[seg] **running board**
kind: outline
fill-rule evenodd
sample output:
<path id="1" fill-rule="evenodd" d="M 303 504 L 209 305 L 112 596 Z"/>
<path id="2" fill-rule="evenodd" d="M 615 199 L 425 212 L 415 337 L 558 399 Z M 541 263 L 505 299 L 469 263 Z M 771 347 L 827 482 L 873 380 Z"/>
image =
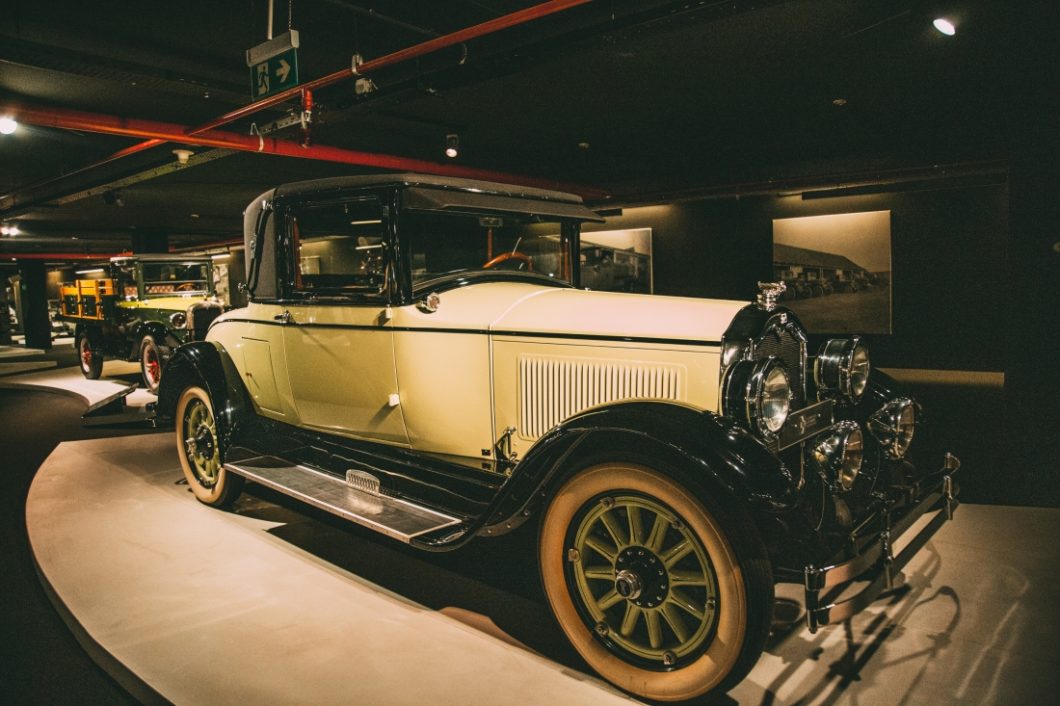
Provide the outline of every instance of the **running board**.
<path id="1" fill-rule="evenodd" d="M 320 509 L 408 544 L 415 537 L 459 523 L 460 519 L 396 498 L 378 494 L 378 481 L 368 474 L 357 470 L 348 471 L 347 481 L 302 465 L 291 465 L 289 461 L 271 456 L 259 456 L 224 465 L 226 470 L 295 498 Z"/>

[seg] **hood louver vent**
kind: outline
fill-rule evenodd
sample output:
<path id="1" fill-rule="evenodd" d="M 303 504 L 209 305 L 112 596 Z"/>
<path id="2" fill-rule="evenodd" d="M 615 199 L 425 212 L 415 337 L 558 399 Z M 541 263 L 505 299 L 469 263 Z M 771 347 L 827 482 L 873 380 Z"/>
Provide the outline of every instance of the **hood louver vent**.
<path id="1" fill-rule="evenodd" d="M 656 363 L 636 364 L 578 358 L 562 358 L 538 356 L 521 356 L 519 360 L 520 394 L 520 436 L 529 439 L 536 439 L 564 420 L 594 406 L 629 399 L 647 399 L 682 400 L 686 397 L 684 367 Z"/>

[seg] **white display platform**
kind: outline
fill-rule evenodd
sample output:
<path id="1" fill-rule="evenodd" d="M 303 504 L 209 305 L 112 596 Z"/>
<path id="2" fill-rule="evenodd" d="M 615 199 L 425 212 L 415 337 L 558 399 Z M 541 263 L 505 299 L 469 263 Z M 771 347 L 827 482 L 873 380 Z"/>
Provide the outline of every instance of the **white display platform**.
<path id="1" fill-rule="evenodd" d="M 54 368 L 41 371 L 0 377 L 0 387 L 20 389 L 41 389 L 68 395 L 83 400 L 88 407 L 92 406 L 119 394 L 137 383 L 131 383 L 125 379 L 116 379 L 110 376 L 123 376 L 127 378 L 140 373 L 139 364 L 122 361 L 105 361 L 103 369 L 103 376 L 97 380 L 86 379 L 78 367 Z M 140 409 L 150 402 L 156 401 L 157 397 L 144 389 L 138 388 L 125 397 L 129 409 Z"/>
<path id="2" fill-rule="evenodd" d="M 62 443 L 38 471 L 27 500 L 27 529 L 42 579 L 90 652 L 141 699 L 160 698 L 179 704 L 600 704 L 632 702 L 594 678 L 579 673 L 450 617 L 450 611 L 433 611 L 359 577 L 284 539 L 283 527 L 296 513 L 252 497 L 252 513 L 217 512 L 194 501 L 181 479 L 172 434 Z M 846 625 L 832 626 L 812 635 L 800 626 L 774 638 L 751 674 L 729 696 L 740 704 L 999 704 L 1052 702 L 1060 691 L 1059 604 L 1056 537 L 1060 536 L 1060 510 L 962 505 L 956 516 L 906 569 L 909 590 L 880 601 Z M 331 540 L 365 552 L 363 538 L 332 530 Z M 410 576 L 423 567 L 418 558 L 393 554 Z M 310 520 L 302 530 L 330 529 Z"/>

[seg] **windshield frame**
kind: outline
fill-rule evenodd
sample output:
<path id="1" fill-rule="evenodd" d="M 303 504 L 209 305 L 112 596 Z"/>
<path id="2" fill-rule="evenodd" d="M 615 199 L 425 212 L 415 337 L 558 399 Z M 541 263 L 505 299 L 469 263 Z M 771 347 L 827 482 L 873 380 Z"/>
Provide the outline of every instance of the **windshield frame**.
<path id="1" fill-rule="evenodd" d="M 403 237 L 399 236 L 396 244 L 400 254 L 399 260 L 401 264 L 399 275 L 400 300 L 404 303 L 410 303 L 431 292 L 440 292 L 479 283 L 492 282 L 518 282 L 565 288 L 577 287 L 580 280 L 579 256 L 580 220 L 561 217 L 546 220 L 556 223 L 560 228 L 561 242 L 566 244 L 566 256 L 570 271 L 570 282 L 537 273 L 515 270 L 491 269 L 461 269 L 439 274 L 428 279 L 413 283 L 412 268 L 411 238 L 402 222 L 407 224 L 412 214 L 429 214 L 476 217 L 511 217 L 525 219 L 528 214 L 514 211 L 507 212 L 490 209 L 446 209 L 440 210 L 403 207 L 397 210 L 395 221 L 397 234 L 406 233 Z"/>

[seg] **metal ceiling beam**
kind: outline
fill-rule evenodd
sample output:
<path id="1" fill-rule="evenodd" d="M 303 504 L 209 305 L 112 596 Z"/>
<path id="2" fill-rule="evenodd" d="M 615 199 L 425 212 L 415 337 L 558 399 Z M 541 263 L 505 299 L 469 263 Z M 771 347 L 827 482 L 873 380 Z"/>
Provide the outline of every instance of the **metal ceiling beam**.
<path id="1" fill-rule="evenodd" d="M 571 192 L 593 198 L 603 197 L 607 193 L 597 188 L 472 167 L 439 163 L 420 159 L 317 145 L 305 146 L 295 142 L 262 136 L 252 136 L 214 130 L 189 135 L 187 127 L 177 124 L 113 116 L 74 110 L 16 105 L 3 105 L 0 109 L 24 123 L 38 126 L 141 138 L 338 163 L 390 170 L 417 172 L 465 178 L 504 182 Z M 7 207 L 0 203 L 0 209 Z"/>
<path id="2" fill-rule="evenodd" d="M 185 140 L 185 135 L 198 135 L 303 94 L 350 78 L 365 76 L 375 71 L 489 34 L 520 25 L 586 3 L 591 0 L 552 0 L 492 20 L 403 49 L 362 64 L 354 69 L 344 69 L 237 109 L 197 127 L 184 129 L 184 135 L 172 141 L 190 144 L 203 144 Z M 160 145 L 168 140 L 152 138 L 123 149 L 98 161 L 89 164 L 70 173 L 0 196 L 0 210 L 9 211 L 18 206 L 35 201 L 35 196 L 55 184 L 74 176 L 83 174 Z M 516 183 L 530 183 L 522 176 Z M 603 195 L 599 190 L 591 190 L 598 195 Z M 430 171 L 439 174 L 444 172 Z"/>

